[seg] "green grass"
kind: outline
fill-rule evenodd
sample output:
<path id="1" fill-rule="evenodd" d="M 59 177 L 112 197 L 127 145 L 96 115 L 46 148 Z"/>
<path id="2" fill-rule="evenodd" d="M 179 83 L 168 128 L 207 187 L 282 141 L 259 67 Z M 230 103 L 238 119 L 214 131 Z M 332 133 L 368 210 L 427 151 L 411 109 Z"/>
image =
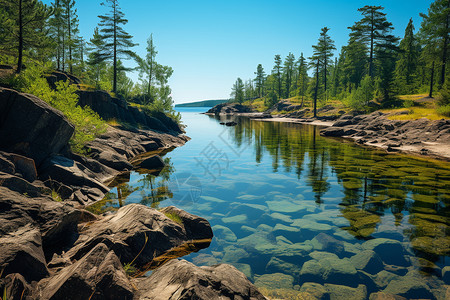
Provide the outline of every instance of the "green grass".
<path id="1" fill-rule="evenodd" d="M 51 192 L 51 196 L 54 201 L 61 202 L 62 200 L 61 196 L 58 193 L 58 192 L 53 189 Z"/>
<path id="2" fill-rule="evenodd" d="M 183 224 L 183 222 L 181 218 L 178 214 L 169 212 L 164 212 L 165 216 L 167 217 L 176 223 L 181 224 Z"/>

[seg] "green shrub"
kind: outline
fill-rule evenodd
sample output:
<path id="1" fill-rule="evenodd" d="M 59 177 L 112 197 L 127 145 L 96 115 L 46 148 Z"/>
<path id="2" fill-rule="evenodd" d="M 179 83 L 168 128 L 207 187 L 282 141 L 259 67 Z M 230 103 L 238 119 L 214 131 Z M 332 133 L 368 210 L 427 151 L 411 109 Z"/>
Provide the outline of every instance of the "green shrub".
<path id="1" fill-rule="evenodd" d="M 53 107 L 64 113 L 68 119 L 75 127 L 75 133 L 69 142 L 73 152 L 81 154 L 86 154 L 85 145 L 99 135 L 106 131 L 106 124 L 90 107 L 81 107 L 77 105 L 78 101 L 78 96 L 76 93 L 77 87 L 66 82 L 60 81 L 56 83 L 56 90 L 52 90 L 44 77 L 45 66 L 29 66 L 23 72 L 14 79 L 14 87 L 21 91 L 35 95 Z"/>
<path id="2" fill-rule="evenodd" d="M 436 109 L 437 113 L 441 115 L 446 117 L 450 117 L 450 104 L 446 104 L 448 105 L 441 106 Z"/>

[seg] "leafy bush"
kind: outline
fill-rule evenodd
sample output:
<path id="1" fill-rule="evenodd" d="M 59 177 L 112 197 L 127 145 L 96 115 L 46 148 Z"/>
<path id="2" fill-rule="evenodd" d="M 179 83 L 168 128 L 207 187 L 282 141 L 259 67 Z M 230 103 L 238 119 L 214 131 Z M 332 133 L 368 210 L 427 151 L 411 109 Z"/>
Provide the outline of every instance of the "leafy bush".
<path id="1" fill-rule="evenodd" d="M 71 148 L 75 153 L 86 154 L 84 147 L 87 143 L 93 140 L 97 136 L 106 131 L 106 124 L 90 107 L 81 107 L 77 105 L 78 101 L 78 96 L 76 93 L 77 87 L 66 82 L 60 81 L 56 83 L 56 90 L 52 90 L 43 76 L 46 66 L 30 66 L 19 75 L 14 78 L 14 85 L 18 90 L 35 95 L 53 107 L 64 113 L 68 119 L 75 127 L 75 132 L 70 141 Z"/>
<path id="2" fill-rule="evenodd" d="M 450 118 L 450 104 L 446 104 L 448 105 L 441 106 L 436 109 L 437 113 L 443 116 L 448 117 Z"/>

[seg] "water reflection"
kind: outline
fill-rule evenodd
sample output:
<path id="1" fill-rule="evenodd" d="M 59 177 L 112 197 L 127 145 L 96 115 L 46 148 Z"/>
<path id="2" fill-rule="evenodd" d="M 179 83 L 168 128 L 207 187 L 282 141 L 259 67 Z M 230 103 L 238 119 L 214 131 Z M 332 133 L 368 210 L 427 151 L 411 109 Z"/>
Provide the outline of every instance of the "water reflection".
<path id="1" fill-rule="evenodd" d="M 315 203 L 324 204 L 323 195 L 330 190 L 329 176 L 335 176 L 342 189 L 343 196 L 339 204 L 341 216 L 347 219 L 350 225 L 342 228 L 357 238 L 368 239 L 375 231 L 384 214 L 394 215 L 396 227 L 400 225 L 405 215 L 409 216 L 409 224 L 415 226 L 404 232 L 410 239 L 415 250 L 435 255 L 450 255 L 449 235 L 450 173 L 449 164 L 444 162 L 434 162 L 401 155 L 390 155 L 382 152 L 356 146 L 340 139 L 323 138 L 319 134 L 321 128 L 314 126 L 273 122 L 256 122 L 246 118 L 238 118 L 238 125 L 229 129 L 237 147 L 246 144 L 254 144 L 255 159 L 258 164 L 264 152 L 272 157 L 273 172 L 278 172 L 281 163 L 286 173 L 294 171 L 298 179 L 304 176 L 314 195 Z M 307 164 L 307 173 L 303 174 L 305 160 Z"/>
<path id="2" fill-rule="evenodd" d="M 159 176 L 132 174 L 129 182 L 119 184 L 96 210 L 100 211 L 132 203 L 142 203 L 153 207 L 174 205 L 208 219 L 213 227 L 215 236 L 209 248 L 185 258 L 201 265 L 209 265 L 224 262 L 232 264 L 262 287 L 271 282 L 290 282 L 292 290 L 308 281 L 322 284 L 331 283 L 356 287 L 360 284 L 365 284 L 368 293 L 385 290 L 395 293 L 394 286 L 403 286 L 404 282 L 430 281 L 422 298 L 437 298 L 443 287 L 441 269 L 448 265 L 444 258 L 450 254 L 449 226 L 450 222 L 450 163 L 431 161 L 359 147 L 348 141 L 321 137 L 319 127 L 296 124 L 254 121 L 244 118 L 236 119 L 237 125 L 233 127 L 222 126 L 212 117 L 195 115 L 187 117 L 187 124 L 197 128 L 207 128 L 216 135 L 203 136 L 198 131 L 186 133 L 193 138 L 187 145 L 166 155 L 165 159 L 169 165 Z M 217 180 L 211 181 L 193 159 L 211 142 L 232 157 L 231 169 L 223 171 Z M 359 260 L 374 251 L 382 264 L 361 267 Z M 180 184 L 173 186 L 172 181 L 187 183 L 185 190 L 180 189 Z M 433 277 L 427 277 L 417 271 L 423 271 Z M 413 297 L 405 292 L 404 297 Z M 389 286 L 391 280 L 396 284 Z"/>

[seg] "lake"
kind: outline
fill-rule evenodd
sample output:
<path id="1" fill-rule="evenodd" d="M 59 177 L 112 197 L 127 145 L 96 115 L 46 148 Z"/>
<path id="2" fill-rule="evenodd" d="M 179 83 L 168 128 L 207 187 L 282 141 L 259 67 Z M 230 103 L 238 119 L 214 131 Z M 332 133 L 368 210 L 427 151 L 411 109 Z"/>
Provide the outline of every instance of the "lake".
<path id="1" fill-rule="evenodd" d="M 296 124 L 254 121 L 244 118 L 236 119 L 238 125 L 233 127 L 223 126 L 216 118 L 200 114 L 207 109 L 180 108 L 188 137 L 192 138 L 187 144 L 166 154 L 164 159 L 168 165 L 158 177 L 147 174 L 132 173 L 129 181 L 114 188 L 102 204 L 104 210 L 132 203 L 142 203 L 156 208 L 173 205 L 205 218 L 211 223 L 215 236 L 209 248 L 182 257 L 199 265 L 229 263 L 238 268 L 267 295 L 288 299 L 297 299 L 303 290 L 314 291 L 320 295 L 324 285 L 339 295 L 350 289 L 354 294 L 364 298 L 374 292 L 382 291 L 417 298 L 445 299 L 444 280 L 448 282 L 450 275 L 450 264 L 447 257 L 450 253 L 450 163 L 433 161 L 360 147 L 349 141 L 320 137 L 320 127 Z"/>

